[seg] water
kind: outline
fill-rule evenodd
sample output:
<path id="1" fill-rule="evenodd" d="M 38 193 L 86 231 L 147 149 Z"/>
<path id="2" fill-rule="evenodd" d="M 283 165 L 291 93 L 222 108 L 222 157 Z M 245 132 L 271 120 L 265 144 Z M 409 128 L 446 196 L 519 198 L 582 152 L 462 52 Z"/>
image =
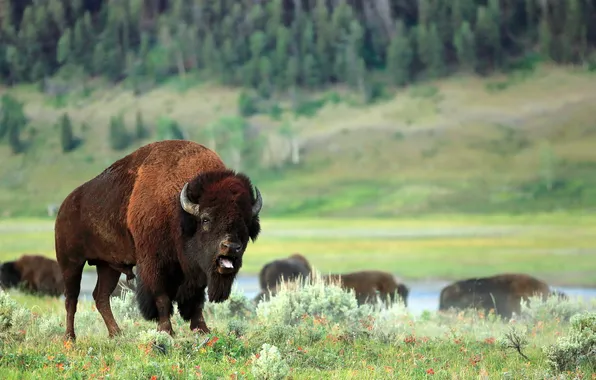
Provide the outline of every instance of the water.
<path id="1" fill-rule="evenodd" d="M 452 282 L 450 281 L 418 281 L 416 282 L 407 282 L 406 284 L 410 289 L 408 300 L 408 308 L 413 315 L 418 315 L 425 310 L 434 311 L 438 310 L 439 295 L 442 288 Z M 239 275 L 235 282 L 235 286 L 249 298 L 254 298 L 260 290 L 257 277 L 245 275 L 243 276 Z M 581 297 L 584 302 L 596 301 L 596 288 L 566 287 L 552 287 L 555 289 L 565 292 L 571 299 Z M 92 272 L 84 272 L 82 282 L 80 299 L 84 299 L 91 300 L 96 281 L 96 273 Z M 122 276 L 123 280 L 126 277 Z"/>

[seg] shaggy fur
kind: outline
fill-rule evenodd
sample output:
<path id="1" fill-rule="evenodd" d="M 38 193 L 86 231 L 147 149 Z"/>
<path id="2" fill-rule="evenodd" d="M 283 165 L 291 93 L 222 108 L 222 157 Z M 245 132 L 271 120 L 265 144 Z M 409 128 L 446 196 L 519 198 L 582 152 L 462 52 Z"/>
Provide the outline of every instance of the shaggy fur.
<path id="1" fill-rule="evenodd" d="M 66 338 L 75 340 L 74 318 L 84 262 L 97 267 L 98 281 L 93 294 L 97 308 L 104 319 L 110 338 L 120 332 L 111 310 L 109 296 L 116 287 L 122 272 L 130 279 L 136 278 L 136 296 L 139 308 L 144 318 L 157 321 L 159 330 L 174 334 L 171 323 L 172 302 L 177 302 L 182 317 L 190 322 L 190 328 L 208 332 L 202 313 L 206 288 L 211 302 L 221 302 L 228 298 L 234 279 L 242 265 L 242 258 L 249 240 L 255 241 L 260 232 L 259 212 L 260 208 L 256 190 L 247 176 L 228 170 L 217 154 L 200 144 L 182 140 L 166 140 L 145 145 L 114 163 L 97 176 L 72 191 L 63 202 L 57 214 L 55 229 L 56 256 L 64 275 L 67 317 Z M 186 183 L 186 204 L 180 197 Z M 232 262 L 232 268 L 223 266 L 222 260 Z"/>
<path id="2" fill-rule="evenodd" d="M 534 295 L 540 295 L 544 300 L 553 293 L 545 282 L 525 274 L 501 274 L 487 277 L 466 279 L 451 284 L 443 288 L 440 294 L 439 310 L 446 310 L 450 308 L 461 309 L 469 308 L 482 309 L 487 313 L 492 309 L 503 318 L 510 319 L 514 311 L 518 316 L 521 311 L 521 299 L 527 300 Z M 567 296 L 560 293 L 559 297 L 563 298 Z"/>
<path id="3" fill-rule="evenodd" d="M 353 289 L 359 304 L 363 304 L 367 302 L 375 302 L 377 292 L 383 300 L 387 300 L 387 296 L 393 303 L 395 300 L 395 294 L 397 293 L 407 308 L 407 300 L 409 293 L 409 288 L 404 284 L 397 280 L 391 273 L 375 270 L 367 270 L 343 274 L 330 274 L 323 277 L 324 281 L 338 283 L 345 289 Z"/>
<path id="4" fill-rule="evenodd" d="M 270 292 L 272 296 L 277 293 L 277 286 L 283 281 L 293 281 L 301 279 L 306 279 L 310 277 L 312 270 L 309 262 L 304 256 L 298 253 L 295 253 L 284 259 L 280 259 L 269 262 L 263 266 L 259 274 L 259 282 L 261 291 L 255 298 L 255 303 L 267 297 Z"/>
<path id="5" fill-rule="evenodd" d="M 0 285 L 5 289 L 16 287 L 22 284 L 25 290 L 40 295 L 46 295 L 58 297 L 64 293 L 64 285 L 61 272 L 57 262 L 53 260 L 40 255 L 22 255 L 18 260 L 3 263 L 0 269 Z"/>

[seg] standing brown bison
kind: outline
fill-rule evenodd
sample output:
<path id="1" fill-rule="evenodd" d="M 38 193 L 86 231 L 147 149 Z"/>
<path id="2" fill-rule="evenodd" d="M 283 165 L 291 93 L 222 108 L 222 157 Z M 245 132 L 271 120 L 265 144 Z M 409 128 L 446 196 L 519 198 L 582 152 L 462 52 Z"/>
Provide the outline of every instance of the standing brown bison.
<path id="1" fill-rule="evenodd" d="M 304 256 L 298 253 L 295 253 L 284 259 L 279 259 L 266 263 L 262 268 L 259 274 L 259 281 L 261 292 L 255 297 L 255 301 L 257 302 L 264 298 L 269 290 L 274 295 L 277 291 L 277 287 L 282 280 L 287 281 L 294 281 L 300 279 L 307 279 L 310 275 L 312 271 L 310 264 Z"/>
<path id="2" fill-rule="evenodd" d="M 207 289 L 210 302 L 222 302 L 228 298 L 234 280 L 242 264 L 242 259 L 249 240 L 255 241 L 260 232 L 259 213 L 263 204 L 260 193 L 247 176 L 230 171 L 215 152 L 197 143 L 180 140 L 166 140 L 145 145 L 114 163 L 97 176 L 77 188 L 67 196 L 58 211 L 55 228 L 56 255 L 65 281 L 66 337 L 75 340 L 74 322 L 84 262 L 97 267 L 98 279 L 93 295 L 97 308 L 105 322 L 110 338 L 121 331 L 111 312 L 109 296 L 117 285 L 121 272 L 130 279 L 135 277 L 131 269 L 136 266 L 136 297 L 140 311 L 145 319 L 158 321 L 158 330 L 174 335 L 170 319 L 173 300 L 177 303 L 181 316 L 190 323 L 190 328 L 208 332 L 202 313 Z"/>
<path id="3" fill-rule="evenodd" d="M 58 264 L 55 260 L 39 255 L 23 255 L 15 261 L 4 262 L 0 268 L 0 285 L 5 289 L 16 287 L 21 283 L 26 290 L 36 294 L 53 296 L 57 297 L 63 294 L 64 290 L 64 285 L 62 276 Z"/>
<path id="4" fill-rule="evenodd" d="M 400 282 L 390 273 L 384 271 L 374 270 L 366 270 L 343 274 L 330 274 L 322 277 L 325 282 L 338 282 L 343 289 L 353 289 L 359 304 L 367 302 L 371 302 L 376 298 L 377 292 L 384 302 L 388 295 L 392 303 L 395 301 L 395 297 L 396 291 L 407 308 L 407 300 L 409 293 L 409 288 L 404 284 Z"/>
<path id="5" fill-rule="evenodd" d="M 501 274 L 482 278 L 471 278 L 455 282 L 443 288 L 440 294 L 439 310 L 474 308 L 481 309 L 488 313 L 493 308 L 496 314 L 508 319 L 512 317 L 514 311 L 518 316 L 521 311 L 521 299 L 528 300 L 530 296 L 539 295 L 544 299 L 556 293 L 550 291 L 548 284 L 531 276 L 524 274 Z M 565 297 L 564 293 L 559 297 Z"/>

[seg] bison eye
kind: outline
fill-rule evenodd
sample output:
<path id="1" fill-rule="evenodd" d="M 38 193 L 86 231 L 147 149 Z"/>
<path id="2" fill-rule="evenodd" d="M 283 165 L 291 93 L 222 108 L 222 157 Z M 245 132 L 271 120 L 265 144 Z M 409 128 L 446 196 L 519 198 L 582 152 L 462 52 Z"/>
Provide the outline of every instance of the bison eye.
<path id="1" fill-rule="evenodd" d="M 201 223 L 204 225 L 208 225 L 210 223 L 210 219 L 206 217 L 204 217 L 201 219 Z"/>

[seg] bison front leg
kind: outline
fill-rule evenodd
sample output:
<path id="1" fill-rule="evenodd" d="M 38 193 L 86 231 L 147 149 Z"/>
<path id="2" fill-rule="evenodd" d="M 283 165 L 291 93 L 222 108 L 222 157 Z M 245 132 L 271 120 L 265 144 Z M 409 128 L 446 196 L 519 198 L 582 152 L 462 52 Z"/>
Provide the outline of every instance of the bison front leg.
<path id="1" fill-rule="evenodd" d="M 172 304 L 171 300 L 165 292 L 161 292 L 156 295 L 155 299 L 155 303 L 157 308 L 158 316 L 158 324 L 157 331 L 165 331 L 173 337 L 175 335 L 172 326 L 170 318 L 172 308 Z"/>
<path id="2" fill-rule="evenodd" d="M 203 315 L 203 311 L 205 299 L 205 288 L 193 289 L 186 284 L 184 284 L 179 290 L 176 299 L 180 314 L 185 321 L 190 321 L 190 329 L 193 331 L 197 331 L 203 333 L 208 333 L 211 331 L 207 326 Z"/>
<path id="3" fill-rule="evenodd" d="M 195 330 L 202 333 L 210 333 L 210 329 L 207 326 L 204 319 L 202 311 L 202 308 L 197 308 L 196 312 L 191 319 L 190 323 L 190 327 L 191 331 L 195 331 Z"/>

